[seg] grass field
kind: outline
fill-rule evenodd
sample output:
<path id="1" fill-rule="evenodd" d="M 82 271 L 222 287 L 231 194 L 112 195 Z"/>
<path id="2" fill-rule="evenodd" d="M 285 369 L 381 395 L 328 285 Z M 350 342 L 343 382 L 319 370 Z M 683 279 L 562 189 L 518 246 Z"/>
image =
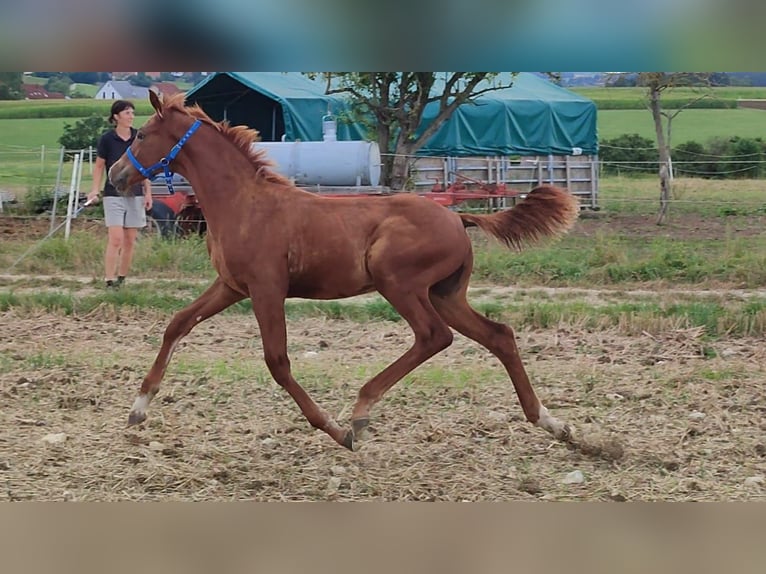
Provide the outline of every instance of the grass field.
<path id="1" fill-rule="evenodd" d="M 89 100 L 78 100 L 78 105 L 84 106 L 77 117 L 48 117 L 17 119 L 8 116 L 18 112 L 13 110 L 26 109 L 34 106 L 45 108 L 56 106 L 55 102 L 34 103 L 26 102 L 0 102 L 0 119 L 0 132 L 0 154 L 5 147 L 38 148 L 43 145 L 49 148 L 58 147 L 58 138 L 62 135 L 65 122 L 71 124 L 90 114 L 104 114 L 108 104 Z M 753 138 L 766 136 L 766 111 L 747 109 L 689 109 L 681 112 L 673 121 L 673 143 L 680 143 L 691 140 L 703 143 L 714 137 L 734 137 Z M 654 128 L 651 115 L 647 109 L 608 110 L 598 111 L 598 134 L 600 140 L 613 138 L 623 134 L 636 133 L 649 139 L 654 139 Z M 144 114 L 136 116 L 136 126 L 142 125 L 149 116 Z"/>
<path id="2" fill-rule="evenodd" d="M 63 133 L 65 124 L 74 125 L 80 118 L 47 118 L 25 119 L 0 119 L 0 155 L 4 148 L 34 148 L 38 150 L 43 145 L 51 149 L 60 147 L 58 140 Z M 136 116 L 135 125 L 140 126 L 147 120 L 149 116 Z M 108 113 L 108 105 L 102 102 L 98 110 L 102 112 L 105 117 Z"/>
<path id="3" fill-rule="evenodd" d="M 721 137 L 766 138 L 766 110 L 740 109 L 688 109 L 683 111 L 672 121 L 672 144 L 676 145 L 688 141 L 696 141 L 703 144 L 713 138 Z M 599 140 L 610 139 L 625 134 L 636 133 L 653 141 L 655 137 L 653 120 L 649 110 L 599 110 L 597 123 Z"/>
<path id="4" fill-rule="evenodd" d="M 631 103 L 637 106 L 644 106 L 646 89 L 637 87 L 615 88 L 593 87 L 577 87 L 568 89 L 592 100 L 598 105 L 606 107 L 611 104 L 618 104 L 622 106 Z M 720 87 L 712 89 L 711 93 L 713 99 L 730 101 L 740 99 L 766 99 L 766 87 Z M 666 93 L 668 97 L 679 98 L 697 98 L 703 92 L 689 88 L 678 88 Z"/>

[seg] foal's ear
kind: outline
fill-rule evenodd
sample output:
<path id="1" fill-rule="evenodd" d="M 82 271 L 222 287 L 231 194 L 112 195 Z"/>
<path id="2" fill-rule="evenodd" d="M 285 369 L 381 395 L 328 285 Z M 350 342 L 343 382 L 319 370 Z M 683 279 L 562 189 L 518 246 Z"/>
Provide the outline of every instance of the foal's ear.
<path id="1" fill-rule="evenodd" d="M 161 118 L 162 116 L 162 103 L 159 96 L 155 91 L 150 89 L 149 92 L 149 98 L 151 103 L 157 114 Z"/>

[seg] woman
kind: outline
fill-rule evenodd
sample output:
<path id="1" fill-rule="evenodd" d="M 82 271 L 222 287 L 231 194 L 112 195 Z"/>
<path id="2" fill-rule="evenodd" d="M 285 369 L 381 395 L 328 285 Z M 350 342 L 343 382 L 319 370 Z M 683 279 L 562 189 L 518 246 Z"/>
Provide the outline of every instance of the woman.
<path id="1" fill-rule="evenodd" d="M 108 232 L 108 239 L 104 259 L 106 287 L 116 289 L 121 286 L 130 269 L 138 230 L 146 226 L 146 211 L 152 208 L 151 184 L 147 179 L 131 188 L 128 196 L 121 196 L 107 178 L 103 190 L 105 222 Z M 137 130 L 132 127 L 135 114 L 135 107 L 130 101 L 118 100 L 112 104 L 109 121 L 115 127 L 101 136 L 97 148 L 97 158 L 94 167 L 92 189 L 87 198 L 90 203 L 97 202 L 102 181 L 114 163 L 119 159 L 134 140 Z"/>

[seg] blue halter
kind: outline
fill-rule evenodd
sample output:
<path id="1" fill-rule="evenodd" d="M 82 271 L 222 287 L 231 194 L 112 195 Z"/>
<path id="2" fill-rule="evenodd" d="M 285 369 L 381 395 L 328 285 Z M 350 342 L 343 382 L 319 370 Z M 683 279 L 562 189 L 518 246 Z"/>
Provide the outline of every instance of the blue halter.
<path id="1" fill-rule="evenodd" d="M 174 193 L 172 181 L 173 173 L 169 170 L 169 165 L 176 157 L 184 145 L 199 127 L 202 123 L 198 118 L 182 137 L 177 144 L 173 146 L 167 156 L 162 158 L 161 160 L 148 168 L 144 168 L 134 155 L 129 146 L 126 152 L 128 157 L 135 168 L 147 179 L 155 179 L 157 170 L 162 170 L 170 194 Z"/>

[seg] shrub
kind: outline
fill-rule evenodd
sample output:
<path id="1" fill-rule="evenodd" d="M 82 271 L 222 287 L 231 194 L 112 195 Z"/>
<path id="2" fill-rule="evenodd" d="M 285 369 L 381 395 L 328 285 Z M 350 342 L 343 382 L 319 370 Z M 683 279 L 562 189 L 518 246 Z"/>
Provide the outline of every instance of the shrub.
<path id="1" fill-rule="evenodd" d="M 100 136 L 110 128 L 109 124 L 105 117 L 97 115 L 90 115 L 92 116 L 77 121 L 73 126 L 66 122 L 64 125 L 64 131 L 58 142 L 67 150 L 77 150 L 86 149 L 90 147 L 96 147 Z"/>
<path id="2" fill-rule="evenodd" d="M 676 175 L 683 176 L 698 176 L 707 177 L 707 164 L 710 160 L 703 145 L 695 141 L 689 141 L 676 146 L 672 151 L 672 157 Z"/>
<path id="3" fill-rule="evenodd" d="M 653 141 L 638 134 L 624 134 L 610 140 L 603 140 L 599 145 L 599 153 L 603 168 L 605 173 L 628 175 L 636 173 L 658 173 L 658 151 Z"/>

